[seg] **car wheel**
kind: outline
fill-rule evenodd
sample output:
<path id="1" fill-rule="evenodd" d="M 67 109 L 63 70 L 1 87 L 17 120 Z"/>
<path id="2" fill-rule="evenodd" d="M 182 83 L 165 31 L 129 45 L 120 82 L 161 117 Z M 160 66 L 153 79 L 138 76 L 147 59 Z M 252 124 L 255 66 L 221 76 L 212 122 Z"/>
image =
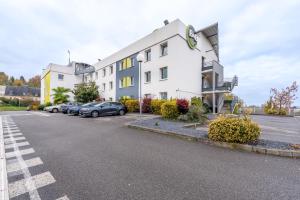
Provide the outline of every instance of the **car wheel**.
<path id="1" fill-rule="evenodd" d="M 94 111 L 91 113 L 93 118 L 95 118 L 99 116 L 99 113 L 96 111 Z"/>
<path id="2" fill-rule="evenodd" d="M 123 116 L 124 114 L 125 116 L 125 111 L 124 110 L 120 110 L 119 113 L 119 115 Z"/>
<path id="3" fill-rule="evenodd" d="M 55 107 L 52 111 L 53 113 L 57 113 L 58 111 L 57 107 L 56 109 Z"/>

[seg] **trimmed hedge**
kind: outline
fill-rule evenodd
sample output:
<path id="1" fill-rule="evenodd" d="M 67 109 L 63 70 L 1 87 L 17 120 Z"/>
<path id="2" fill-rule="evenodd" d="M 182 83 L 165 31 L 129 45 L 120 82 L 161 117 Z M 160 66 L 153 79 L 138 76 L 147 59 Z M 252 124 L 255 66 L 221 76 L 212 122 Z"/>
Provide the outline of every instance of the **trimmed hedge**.
<path id="1" fill-rule="evenodd" d="M 125 101 L 125 105 L 127 108 L 129 113 L 130 112 L 138 112 L 139 110 L 139 101 L 134 99 L 129 99 Z"/>
<path id="2" fill-rule="evenodd" d="M 261 131 L 258 125 L 247 118 L 243 119 L 239 118 L 235 118 L 225 117 L 222 116 L 214 120 L 209 124 L 209 128 L 208 135 L 209 139 L 216 141 L 235 143 L 246 143 L 250 142 L 255 141 L 259 138 Z"/>
<path id="3" fill-rule="evenodd" d="M 169 101 L 164 103 L 163 103 L 161 107 L 161 113 L 163 118 L 168 119 L 177 119 L 179 115 L 179 114 L 177 106 L 176 101 Z"/>
<path id="4" fill-rule="evenodd" d="M 161 108 L 162 104 L 166 102 L 166 100 L 154 99 L 151 101 L 151 111 L 154 115 L 155 114 L 161 115 Z"/>

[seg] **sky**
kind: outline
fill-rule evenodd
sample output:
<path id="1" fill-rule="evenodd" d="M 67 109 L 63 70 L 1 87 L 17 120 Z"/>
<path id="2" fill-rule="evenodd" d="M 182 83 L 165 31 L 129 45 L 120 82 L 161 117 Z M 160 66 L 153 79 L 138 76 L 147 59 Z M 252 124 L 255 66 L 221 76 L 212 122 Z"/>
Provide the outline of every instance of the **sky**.
<path id="1" fill-rule="evenodd" d="M 235 75 L 239 76 L 239 85 L 232 91 L 245 101 L 246 105 L 262 105 L 268 98 L 271 87 L 284 88 L 296 80 L 300 85 L 300 0 L 174 0 L 128 0 L 124 1 L 120 0 L 84 0 L 0 0 L 0 71 L 18 77 L 22 75 L 27 79 L 41 72 L 50 62 L 60 64 L 68 64 L 68 49 L 71 53 L 71 60 L 86 62 L 92 64 L 106 57 L 151 32 L 155 29 L 162 26 L 165 19 L 171 21 L 178 18 L 186 24 L 191 24 L 198 30 L 211 24 L 219 22 L 220 63 L 224 66 L 225 77 L 231 77 Z M 297 94 L 298 98 L 294 104 L 300 106 L 300 89 Z"/>

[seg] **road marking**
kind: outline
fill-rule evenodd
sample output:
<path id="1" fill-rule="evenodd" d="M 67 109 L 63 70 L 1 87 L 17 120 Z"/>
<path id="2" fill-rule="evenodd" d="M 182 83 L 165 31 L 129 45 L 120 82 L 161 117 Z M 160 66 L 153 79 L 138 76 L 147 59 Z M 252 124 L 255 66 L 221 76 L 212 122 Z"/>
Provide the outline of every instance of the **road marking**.
<path id="1" fill-rule="evenodd" d="M 69 199 L 66 195 L 57 199 L 55 200 L 69 200 Z"/>
<path id="2" fill-rule="evenodd" d="M 10 198 L 13 198 L 22 194 L 29 192 L 29 194 L 35 191 L 36 191 L 37 195 L 38 195 L 37 190 L 37 189 L 51 184 L 56 182 L 54 178 L 49 171 L 38 175 L 32 176 L 26 178 L 9 184 L 9 192 Z M 31 196 L 30 198 L 33 199 L 40 199 L 40 197 L 38 196 Z"/>
<path id="3" fill-rule="evenodd" d="M 18 146 L 16 144 L 16 140 L 14 140 L 11 136 L 11 141 L 14 146 L 13 145 L 14 152 L 10 152 L 7 154 L 11 153 L 12 156 L 15 156 L 18 161 L 19 164 L 24 176 L 25 184 L 23 185 L 23 189 L 24 188 L 30 189 L 29 192 L 30 199 L 33 199 L 40 200 L 40 197 L 33 180 L 31 180 L 31 175 L 27 166 L 27 165 L 22 156 L 23 155 L 21 152 L 25 153 L 34 152 L 34 151 L 32 148 L 20 151 Z M 9 184 L 9 192 L 11 199 L 13 195 L 16 194 L 14 188 L 10 188 L 11 184 Z M 6 156 L 6 158 L 9 158 L 7 155 Z M 8 130 L 10 131 L 9 127 Z M 11 119 L 10 121 L 12 121 Z"/>
<path id="4" fill-rule="evenodd" d="M 15 137 L 19 137 L 24 135 L 21 133 L 14 133 L 12 134 L 11 135 L 11 136 Z M 11 137 L 8 135 L 3 136 L 6 138 Z"/>
<path id="5" fill-rule="evenodd" d="M 18 143 L 5 145 L 5 149 L 13 148 L 14 146 L 15 145 L 19 147 L 26 146 L 30 145 L 29 142 L 25 141 L 27 142 L 22 142 Z"/>
<path id="6" fill-rule="evenodd" d="M 6 153 L 6 158 L 10 158 L 24 155 L 30 154 L 35 152 L 33 148 L 29 148 L 29 149 L 20 150 Z M 19 148 L 16 146 L 15 146 L 15 147 Z"/>
<path id="7" fill-rule="evenodd" d="M 0 116 L 0 176 L 1 174 L 0 181 L 0 194 L 1 200 L 7 200 L 9 199 L 8 190 L 7 176 L 6 165 L 5 151 L 4 147 L 3 130 L 3 126 L 2 121 L 3 123 L 2 116 Z"/>
<path id="8" fill-rule="evenodd" d="M 48 117 L 52 115 L 40 112 L 31 112 L 32 114 L 41 116 Z"/>
<path id="9" fill-rule="evenodd" d="M 27 166 L 28 167 L 32 167 L 36 166 L 41 165 L 43 164 L 42 160 L 38 157 L 30 159 L 29 160 L 25 160 L 25 162 Z M 18 162 L 13 162 L 15 163 L 8 164 L 7 167 L 7 172 L 10 173 L 16 171 L 22 170 L 22 169 Z"/>
<path id="10" fill-rule="evenodd" d="M 26 140 L 26 138 L 24 137 L 13 138 L 12 136 L 9 138 L 4 139 L 5 144 L 12 143 L 13 142 L 14 144 L 14 142 L 22 140 Z"/>

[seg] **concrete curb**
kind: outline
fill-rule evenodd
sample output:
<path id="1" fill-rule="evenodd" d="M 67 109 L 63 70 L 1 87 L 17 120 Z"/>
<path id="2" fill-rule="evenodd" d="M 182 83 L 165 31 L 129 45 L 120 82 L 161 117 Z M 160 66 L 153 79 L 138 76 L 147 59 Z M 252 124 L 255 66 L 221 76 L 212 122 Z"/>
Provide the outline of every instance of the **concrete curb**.
<path id="1" fill-rule="evenodd" d="M 126 125 L 127 127 L 141 130 L 153 132 L 168 135 L 174 136 L 191 141 L 195 141 L 224 148 L 242 150 L 242 151 L 259 153 L 260 154 L 271 155 L 285 157 L 296 158 L 300 159 L 300 150 L 291 150 L 273 149 L 254 146 L 253 145 L 243 144 L 232 143 L 220 142 L 213 141 L 205 138 L 200 138 L 192 136 L 178 134 L 178 133 L 171 131 L 167 131 L 159 129 L 151 128 L 143 126 L 136 125 L 128 123 Z"/>

